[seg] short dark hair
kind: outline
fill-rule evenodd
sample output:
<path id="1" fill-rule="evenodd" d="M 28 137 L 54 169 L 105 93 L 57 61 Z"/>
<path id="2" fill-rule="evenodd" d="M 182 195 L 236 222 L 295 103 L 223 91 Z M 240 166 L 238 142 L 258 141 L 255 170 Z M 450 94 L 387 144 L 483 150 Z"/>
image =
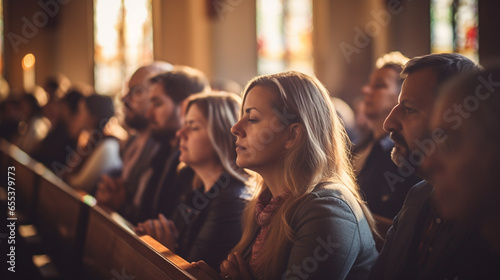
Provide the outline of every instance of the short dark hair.
<path id="1" fill-rule="evenodd" d="M 440 54 L 431 54 L 415 57 L 409 60 L 404 67 L 401 73 L 402 77 L 406 79 L 408 75 L 417 71 L 418 70 L 426 68 L 432 68 L 436 74 L 436 85 L 435 95 L 438 91 L 437 89 L 445 82 L 451 78 L 459 74 L 476 73 L 482 70 L 480 66 L 464 56 L 456 53 L 442 53 Z"/>
<path id="2" fill-rule="evenodd" d="M 179 104 L 192 94 L 206 91 L 210 89 L 208 80 L 200 70 L 185 66 L 175 66 L 173 70 L 155 76 L 150 79 L 150 83 L 155 84 L 161 84 L 165 93 L 172 99 L 174 103 Z"/>
<path id="3" fill-rule="evenodd" d="M 82 91 L 76 88 L 71 88 L 60 100 L 61 103 L 67 104 L 68 107 L 71 113 L 73 114 L 77 113 L 78 109 L 78 105 L 80 101 L 84 98 Z"/>
<path id="4" fill-rule="evenodd" d="M 109 121 L 110 118 L 114 116 L 115 111 L 114 109 L 113 100 L 108 96 L 97 94 L 93 94 L 85 98 L 85 103 L 90 115 L 97 119 L 98 123 L 97 125 L 101 125 L 103 130 L 105 124 Z"/>

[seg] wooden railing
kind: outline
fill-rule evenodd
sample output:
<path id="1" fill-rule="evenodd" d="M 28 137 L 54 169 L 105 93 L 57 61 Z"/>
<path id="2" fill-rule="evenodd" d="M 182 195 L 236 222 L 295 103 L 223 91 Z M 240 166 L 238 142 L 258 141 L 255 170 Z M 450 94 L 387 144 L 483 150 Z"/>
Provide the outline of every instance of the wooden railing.
<path id="1" fill-rule="evenodd" d="M 126 221 L 116 213 L 98 206 L 93 197 L 83 192 L 74 190 L 45 167 L 31 158 L 12 144 L 0 139 L 0 162 L 4 171 L 10 166 L 15 167 L 16 213 L 26 223 L 32 223 L 46 248 L 47 252 L 63 279 L 139 279 L 213 279 L 202 271 L 193 267 L 187 262 L 149 236 L 137 236 Z"/>

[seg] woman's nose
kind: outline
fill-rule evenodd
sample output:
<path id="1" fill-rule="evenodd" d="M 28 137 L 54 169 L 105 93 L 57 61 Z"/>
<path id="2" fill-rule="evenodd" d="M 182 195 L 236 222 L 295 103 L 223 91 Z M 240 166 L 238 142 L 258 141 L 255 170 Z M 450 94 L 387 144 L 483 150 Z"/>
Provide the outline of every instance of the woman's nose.
<path id="1" fill-rule="evenodd" d="M 241 135 L 240 124 L 241 120 L 236 123 L 236 124 L 231 127 L 230 131 L 233 135 L 241 137 Z"/>
<path id="2" fill-rule="evenodd" d="M 366 86 L 363 86 L 361 90 L 364 95 L 368 95 L 371 94 L 371 87 L 368 85 L 364 85 Z"/>
<path id="3" fill-rule="evenodd" d="M 177 138 L 181 138 L 184 137 L 185 133 L 184 134 L 185 128 L 186 127 L 183 127 L 179 128 L 176 132 L 176 136 Z"/>

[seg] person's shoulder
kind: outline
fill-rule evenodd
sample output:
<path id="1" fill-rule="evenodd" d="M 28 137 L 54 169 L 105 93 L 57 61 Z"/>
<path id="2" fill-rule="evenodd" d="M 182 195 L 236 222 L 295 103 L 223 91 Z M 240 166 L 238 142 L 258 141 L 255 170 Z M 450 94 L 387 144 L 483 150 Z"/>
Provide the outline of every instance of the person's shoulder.
<path id="1" fill-rule="evenodd" d="M 357 201 L 352 193 L 350 192 L 346 186 L 339 184 L 320 184 L 310 193 L 301 200 L 295 212 L 298 217 L 315 217 L 319 218 L 326 217 L 342 217 L 342 218 L 353 222 L 357 221 L 357 216 L 362 215 L 362 211 Z"/>
<path id="2" fill-rule="evenodd" d="M 213 191 L 219 193 L 219 198 L 225 200 L 240 200 L 249 201 L 251 198 L 251 194 L 246 184 L 238 179 L 231 176 L 227 173 L 223 173 L 219 179 L 212 188 Z"/>
<path id="3" fill-rule="evenodd" d="M 415 204 L 421 204 L 426 200 L 428 199 L 431 194 L 433 190 L 433 188 L 431 184 L 424 180 L 411 187 L 407 195 L 405 202 L 406 205 Z"/>

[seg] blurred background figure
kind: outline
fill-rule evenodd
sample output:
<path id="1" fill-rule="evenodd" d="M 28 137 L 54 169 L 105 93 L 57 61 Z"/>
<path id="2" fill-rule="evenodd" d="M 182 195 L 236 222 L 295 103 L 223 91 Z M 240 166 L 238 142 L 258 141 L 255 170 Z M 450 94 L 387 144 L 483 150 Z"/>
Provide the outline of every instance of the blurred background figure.
<path id="1" fill-rule="evenodd" d="M 237 93 L 235 94 L 241 95 L 242 87 L 240 84 L 233 80 L 225 78 L 217 78 L 212 80 L 210 84 L 213 91 L 223 91 Z"/>
<path id="2" fill-rule="evenodd" d="M 51 76 L 47 78 L 43 87 L 47 96 L 47 102 L 43 108 L 43 115 L 53 124 L 58 123 L 60 118 L 58 102 L 66 93 L 69 89 L 71 85 L 70 81 L 65 75 L 59 74 L 60 75 Z M 53 125 L 53 129 L 57 126 Z"/>
<path id="3" fill-rule="evenodd" d="M 176 187 L 175 183 L 178 178 L 179 157 L 178 140 L 175 135 L 176 131 L 182 126 L 185 107 L 185 100 L 192 94 L 209 91 L 210 87 L 205 75 L 199 70 L 186 66 L 176 65 L 171 71 L 163 72 L 147 79 L 148 91 L 148 103 L 146 115 L 151 136 L 158 144 L 158 148 L 153 153 L 148 166 L 144 166 L 144 171 L 137 175 L 138 185 L 132 186 L 135 190 L 127 196 L 120 180 L 111 180 L 106 175 L 99 184 L 96 196 L 98 201 L 114 208 L 129 221 L 133 224 L 157 217 L 160 212 L 169 217 L 177 205 L 181 190 Z M 192 169 L 184 178 L 191 179 L 193 173 Z M 130 109 L 135 108 L 130 105 Z M 132 168 L 131 172 L 135 172 Z"/>
<path id="4" fill-rule="evenodd" d="M 135 193 L 138 187 L 146 183 L 141 181 L 142 176 L 151 168 L 151 161 L 159 149 L 159 144 L 151 135 L 150 124 L 147 115 L 150 104 L 149 100 L 150 96 L 151 86 L 149 80 L 152 77 L 172 70 L 174 66 L 165 62 L 157 61 L 149 65 L 138 68 L 131 77 L 128 83 L 128 88 L 122 99 L 124 112 L 124 123 L 127 129 L 129 136 L 125 142 L 121 150 L 121 156 L 123 164 L 122 169 L 116 170 L 110 174 L 103 175 L 99 183 L 99 187 L 96 196 L 98 203 L 119 212 L 126 217 L 131 217 L 136 210 L 132 202 Z"/>
<path id="5" fill-rule="evenodd" d="M 346 130 L 347 134 L 347 135 L 351 141 L 352 142 L 354 142 L 358 136 L 357 134 L 356 127 L 355 116 L 354 112 L 350 106 L 343 100 L 339 98 L 333 97 L 331 97 L 331 100 L 336 110 L 337 115 L 339 116 Z"/>
<path id="6" fill-rule="evenodd" d="M 14 135 L 13 143 L 26 153 L 31 154 L 35 150 L 37 146 L 47 135 L 51 127 L 50 121 L 42 115 L 42 108 L 33 94 L 25 93 L 20 97 L 19 104 L 19 109 L 21 115 L 16 137 Z"/>
<path id="7" fill-rule="evenodd" d="M 358 183 L 371 211 L 375 214 L 391 219 L 395 217 L 401 208 L 407 193 L 410 188 L 420 180 L 415 176 L 401 177 L 396 166 L 391 159 L 391 153 L 394 143 L 390 138 L 388 132 L 383 129 L 383 124 L 386 118 L 397 103 L 403 80 L 400 75 L 403 65 L 409 60 L 398 52 L 393 52 L 383 56 L 377 60 L 376 67 L 372 73 L 368 84 L 362 88 L 363 96 L 363 103 L 359 105 L 371 130 L 369 136 L 354 147 L 353 162 L 357 176 Z"/>
<path id="8" fill-rule="evenodd" d="M 12 138 L 16 135 L 19 123 L 21 119 L 20 105 L 18 100 L 13 98 L 8 98 L 0 103 L 0 137 L 8 141 L 12 141 Z"/>
<path id="9" fill-rule="evenodd" d="M 498 201 L 500 194 L 500 177 L 498 173 L 500 162 L 500 67 L 456 79 L 442 92 L 433 114 L 431 131 L 441 131 L 446 137 L 436 142 L 438 152 L 428 159 L 425 165 L 433 179 L 435 190 L 433 194 L 439 211 L 446 219 L 457 220 L 468 225 L 476 225 L 480 226 L 483 236 L 488 240 L 490 248 L 496 253 L 496 264 L 500 263 L 500 207 Z M 452 108 L 461 108 L 460 114 Z"/>
<path id="10" fill-rule="evenodd" d="M 80 101 L 78 105 L 78 113 L 75 118 L 70 127 L 70 132 L 73 137 L 79 134 L 79 145 L 76 150 L 71 154 L 70 159 L 63 168 L 63 178 L 74 188 L 83 190 L 92 194 L 101 175 L 121 167 L 122 163 L 119 154 L 119 142 L 117 138 L 107 133 L 105 129 L 109 120 L 114 114 L 114 108 L 112 99 L 107 96 L 93 94 Z"/>
<path id="11" fill-rule="evenodd" d="M 54 165 L 60 164 L 64 164 L 70 152 L 76 149 L 79 133 L 71 133 L 72 126 L 79 113 L 79 103 L 84 97 L 83 93 L 79 89 L 75 88 L 68 91 L 58 102 L 53 105 L 53 109 L 58 111 L 58 117 L 53 124 L 53 128 L 33 153 L 33 158 L 50 168 Z"/>

